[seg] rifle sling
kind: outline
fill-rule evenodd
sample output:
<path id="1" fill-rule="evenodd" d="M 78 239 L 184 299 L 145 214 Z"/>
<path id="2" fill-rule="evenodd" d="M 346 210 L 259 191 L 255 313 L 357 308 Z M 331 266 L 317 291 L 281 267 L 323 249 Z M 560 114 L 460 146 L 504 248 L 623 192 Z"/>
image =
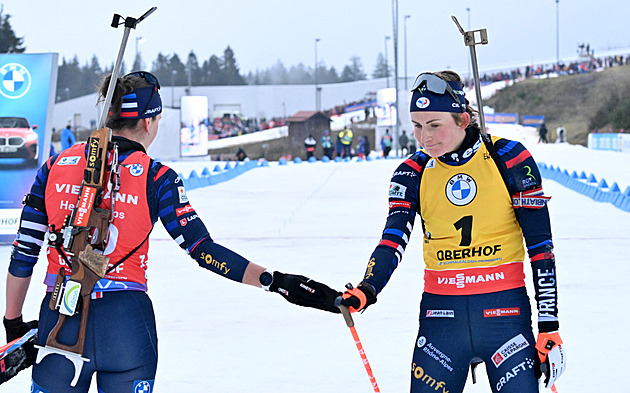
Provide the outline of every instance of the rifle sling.
<path id="1" fill-rule="evenodd" d="M 151 231 L 149 231 L 149 232 L 143 241 L 126 255 L 113 265 L 109 268 L 107 269 L 106 274 L 110 273 L 112 271 L 126 260 L 138 250 L 148 239 L 150 235 Z"/>

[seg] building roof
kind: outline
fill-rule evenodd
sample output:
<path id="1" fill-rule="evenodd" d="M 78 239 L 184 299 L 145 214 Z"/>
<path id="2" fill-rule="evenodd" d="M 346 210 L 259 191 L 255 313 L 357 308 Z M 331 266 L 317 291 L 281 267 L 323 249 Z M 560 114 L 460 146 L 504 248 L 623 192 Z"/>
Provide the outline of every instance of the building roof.
<path id="1" fill-rule="evenodd" d="M 330 121 L 330 118 L 320 111 L 298 111 L 287 119 L 288 122 L 303 122 L 317 115 L 323 116 L 324 117 Z"/>

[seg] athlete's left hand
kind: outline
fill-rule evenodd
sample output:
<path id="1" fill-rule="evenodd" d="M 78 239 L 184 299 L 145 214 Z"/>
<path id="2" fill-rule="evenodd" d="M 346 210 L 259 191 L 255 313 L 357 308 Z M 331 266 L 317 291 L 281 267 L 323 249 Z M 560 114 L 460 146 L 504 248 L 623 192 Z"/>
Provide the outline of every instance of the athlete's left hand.
<path id="1" fill-rule="evenodd" d="M 345 285 L 347 289 L 343 294 L 340 304 L 348 308 L 350 312 L 354 313 L 359 311 L 363 312 L 367 307 L 373 304 L 377 301 L 375 288 L 369 284 L 361 282 L 356 289 L 349 283 Z"/>
<path id="2" fill-rule="evenodd" d="M 269 287 L 269 291 L 278 293 L 291 303 L 301 306 L 313 308 L 340 314 L 340 310 L 334 304 L 335 299 L 342 294 L 322 283 L 316 281 L 301 275 L 286 274 L 275 271 L 273 273 L 273 280 Z"/>
<path id="3" fill-rule="evenodd" d="M 563 344 L 558 331 L 552 332 L 541 332 L 538 336 L 536 346 L 538 352 L 540 363 L 540 370 L 543 375 L 545 375 L 544 383 L 546 388 L 550 388 L 559 377 L 561 376 L 565 369 L 567 360 L 565 351 L 562 344 Z"/>
<path id="4" fill-rule="evenodd" d="M 18 318 L 10 319 L 3 318 L 3 324 L 5 328 L 6 334 L 7 343 L 21 337 L 32 329 L 38 327 L 38 321 L 36 320 L 28 322 L 23 322 L 21 314 Z"/>

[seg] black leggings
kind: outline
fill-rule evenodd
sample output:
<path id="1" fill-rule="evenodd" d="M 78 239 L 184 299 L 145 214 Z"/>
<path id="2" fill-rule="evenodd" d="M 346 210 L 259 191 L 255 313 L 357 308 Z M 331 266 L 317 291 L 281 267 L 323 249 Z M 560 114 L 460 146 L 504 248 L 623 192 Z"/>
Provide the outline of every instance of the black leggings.
<path id="1" fill-rule="evenodd" d="M 536 358 L 535 343 L 531 323 L 531 308 L 525 287 L 488 294 L 453 296 L 439 295 L 424 293 L 421 302 L 420 327 L 413 355 L 411 375 L 411 393 L 423 392 L 458 393 L 463 391 L 471 361 L 476 357 L 484 361 L 493 393 L 538 393 L 538 383 L 535 370 Z"/>
<path id="2" fill-rule="evenodd" d="M 83 363 L 81 374 L 76 387 L 71 388 L 70 383 L 74 375 L 74 365 L 64 357 L 56 354 L 48 355 L 38 364 L 33 367 L 33 392 L 88 392 L 92 376 L 96 372 L 97 384 L 100 393 L 132 393 L 138 391 L 149 393 L 152 391 L 157 365 L 157 337 L 154 313 L 151 301 L 145 292 L 133 291 L 121 291 L 117 292 L 105 292 L 102 298 L 91 300 L 90 305 L 87 331 L 83 357 L 91 360 Z M 38 338 L 38 345 L 44 346 L 49 333 L 56 324 L 59 314 L 48 307 L 50 292 L 44 299 L 40 311 Z M 74 345 L 77 336 L 80 314 L 67 318 L 59 337 L 59 342 L 68 345 Z"/>

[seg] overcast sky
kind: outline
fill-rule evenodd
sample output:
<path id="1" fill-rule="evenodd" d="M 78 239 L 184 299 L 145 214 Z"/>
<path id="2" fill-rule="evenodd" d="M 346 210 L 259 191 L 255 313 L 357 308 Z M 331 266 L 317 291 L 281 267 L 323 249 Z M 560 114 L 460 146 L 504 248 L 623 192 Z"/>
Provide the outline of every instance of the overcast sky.
<path id="1" fill-rule="evenodd" d="M 231 0 L 215 1 L 181 0 L 177 1 L 159 0 L 146 1 L 112 0 L 105 1 L 71 0 L 46 1 L 40 0 L 0 0 L 16 34 L 24 38 L 27 52 L 57 52 L 68 60 L 76 55 L 83 65 L 95 54 L 102 66 L 114 63 L 123 34 L 123 28 L 113 29 L 110 25 L 113 14 L 138 17 L 152 6 L 158 6 L 157 11 L 139 25 L 130 35 L 125 58 L 128 67 L 132 64 L 138 36 L 147 39 L 137 46 L 148 68 L 159 52 L 166 55 L 177 53 L 183 62 L 192 49 L 201 63 L 214 54 L 220 56 L 228 45 L 233 49 L 242 73 L 268 68 L 280 60 L 287 68 L 302 62 L 308 67 L 314 66 L 316 37 L 322 40 L 317 44 L 318 60 L 328 67 L 333 66 L 340 72 L 354 54 L 359 56 L 368 75 L 372 75 L 378 54 L 385 52 L 385 36 L 393 36 L 392 0 Z M 469 66 L 469 51 L 450 16 L 455 15 L 466 30 L 473 29 L 487 28 L 490 44 L 477 48 L 480 71 L 519 64 L 552 62 L 556 60 L 556 18 L 558 5 L 560 39 L 559 50 L 561 60 L 575 58 L 578 43 L 589 43 L 596 56 L 610 49 L 630 47 L 627 23 L 630 6 L 628 0 L 561 0 L 531 0 L 524 2 L 493 0 L 453 0 L 437 1 L 399 0 L 399 75 L 405 75 L 404 47 L 405 15 L 411 15 L 407 20 L 408 75 L 413 76 L 420 72 L 450 68 L 465 74 Z M 389 40 L 387 51 L 389 63 L 393 64 L 393 40 Z"/>

